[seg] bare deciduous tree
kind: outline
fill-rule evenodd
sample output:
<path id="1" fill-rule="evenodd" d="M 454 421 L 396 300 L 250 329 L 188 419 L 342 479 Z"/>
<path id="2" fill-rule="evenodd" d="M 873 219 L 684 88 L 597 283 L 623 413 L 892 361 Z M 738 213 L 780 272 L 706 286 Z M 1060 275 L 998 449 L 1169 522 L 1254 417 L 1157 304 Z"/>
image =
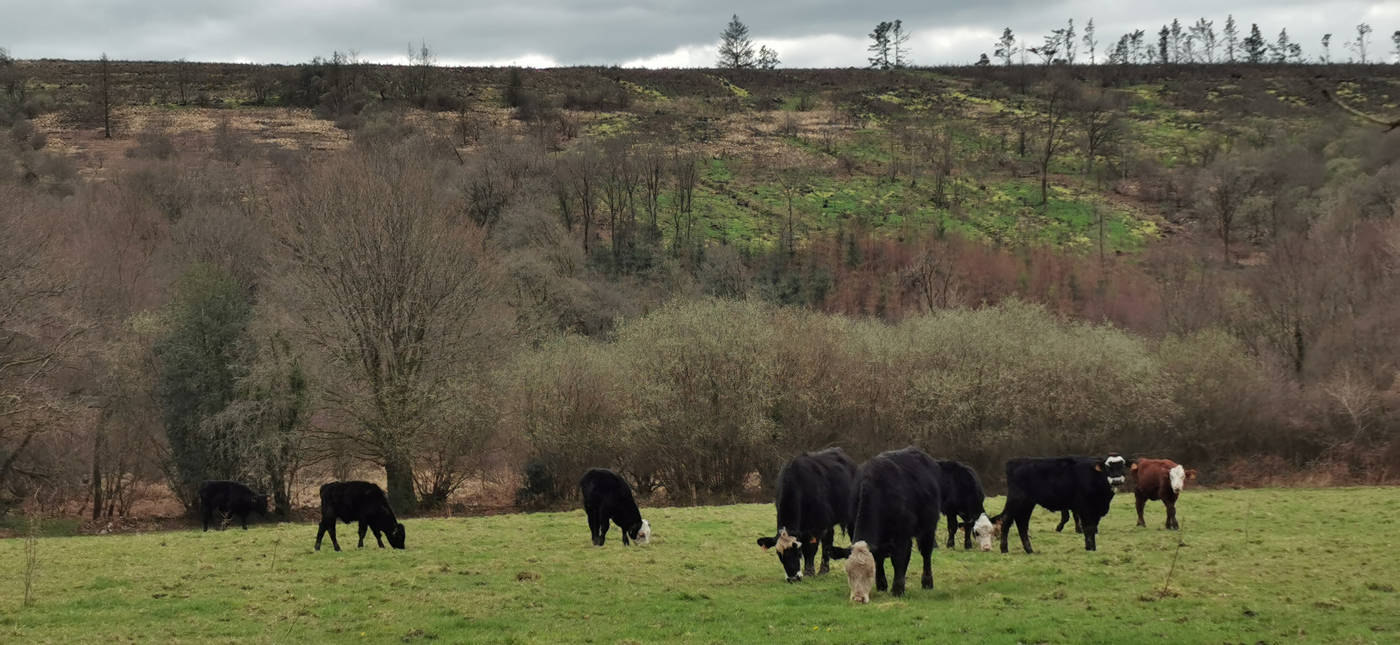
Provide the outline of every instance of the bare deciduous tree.
<path id="1" fill-rule="evenodd" d="M 441 413 L 446 386 L 462 366 L 481 359 L 498 337 L 492 328 L 493 259 L 482 243 L 483 231 L 467 217 L 438 168 L 403 149 L 378 150 L 375 157 L 348 155 L 325 163 L 269 215 L 285 253 L 279 288 L 313 344 L 323 350 L 335 372 L 326 387 L 327 400 L 353 421 L 354 427 L 334 430 L 352 441 L 364 456 L 385 468 L 390 501 L 400 513 L 415 509 L 413 458 L 417 436 Z"/>

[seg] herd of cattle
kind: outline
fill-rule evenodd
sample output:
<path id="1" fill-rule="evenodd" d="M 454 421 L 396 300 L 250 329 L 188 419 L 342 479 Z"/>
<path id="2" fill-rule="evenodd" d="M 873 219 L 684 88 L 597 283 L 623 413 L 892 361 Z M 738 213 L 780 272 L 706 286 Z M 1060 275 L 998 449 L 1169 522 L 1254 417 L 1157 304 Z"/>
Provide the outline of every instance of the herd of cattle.
<path id="1" fill-rule="evenodd" d="M 964 548 L 971 549 L 974 537 L 982 551 L 991 551 L 993 539 L 999 538 L 1001 551 L 1007 553 L 1010 530 L 1015 527 L 1025 551 L 1030 554 L 1029 520 L 1036 505 L 1063 513 L 1057 532 L 1073 517 L 1077 531 L 1083 533 L 1086 550 L 1095 551 L 1099 522 L 1108 511 L 1116 488 L 1125 482 L 1127 472 L 1135 473 L 1138 525 L 1145 525 L 1142 513 L 1147 500 L 1162 500 L 1167 507 L 1167 529 L 1178 529 L 1174 505 L 1186 481 L 1196 473 L 1166 459 L 1140 459 L 1130 462 L 1121 456 L 1012 459 L 1006 463 L 1007 496 L 1002 513 L 989 518 L 984 507 L 985 493 L 976 472 L 961 462 L 935 460 L 915 447 L 881 453 L 859 467 L 839 448 L 801 455 L 781 469 L 777 483 L 777 534 L 758 538 L 758 546 L 776 551 L 789 583 L 813 574 L 818 546 L 822 555 L 820 573 L 828 572 L 830 558 L 849 558 L 846 567 L 853 602 L 868 602 L 872 580 L 876 590 L 902 596 L 914 544 L 922 558 L 921 587 L 933 588 L 931 561 L 940 515 L 945 517 L 948 529 L 947 547 L 952 549 L 959 527 L 964 531 Z M 832 545 L 837 526 L 854 542 L 849 549 Z M 886 580 L 884 560 L 892 562 L 893 584 Z"/>
<path id="2" fill-rule="evenodd" d="M 759 537 L 757 545 L 776 552 L 788 582 L 829 571 L 831 559 L 845 559 L 852 602 L 868 602 L 871 588 L 898 596 L 904 594 L 906 573 L 916 544 L 922 560 L 921 587 L 933 588 L 930 556 L 936 545 L 939 517 L 946 517 L 948 549 L 954 546 L 958 530 L 962 528 L 964 548 L 989 551 L 998 537 L 1002 553 L 1007 552 L 1009 533 L 1014 526 L 1026 553 L 1033 552 L 1027 527 L 1035 506 L 1063 513 L 1057 532 L 1073 518 L 1076 532 L 1082 532 L 1086 550 L 1095 550 L 1099 522 L 1108 511 L 1116 488 L 1124 483 L 1129 472 L 1135 474 L 1137 524 L 1144 527 L 1143 509 L 1148 500 L 1161 500 L 1167 509 L 1167 529 L 1179 529 L 1174 506 L 1187 480 L 1194 479 L 1197 473 L 1166 459 L 1128 459 L 1116 454 L 1100 457 L 1019 458 L 1006 463 L 1007 494 L 1003 512 L 989 518 L 984 506 L 985 492 L 976 471 L 961 462 L 936 460 L 915 447 L 879 453 L 859 467 L 839 447 L 800 455 L 781 468 L 777 482 L 777 527 L 775 535 Z M 336 551 L 341 551 L 336 535 L 336 522 L 357 522 L 360 548 L 369 530 L 383 549 L 385 537 L 393 548 L 405 549 L 405 533 L 379 485 L 361 481 L 327 483 L 320 488 L 321 518 L 314 547 L 318 551 L 327 532 Z M 579 484 L 593 545 L 602 547 L 611 524 L 621 528 L 623 544 L 648 544 L 651 532 L 626 481 L 610 469 L 589 469 Z M 239 518 L 245 530 L 250 513 L 266 514 L 268 498 L 232 481 L 209 481 L 199 491 L 205 532 L 217 513 Z M 833 545 L 837 527 L 853 541 L 848 549 Z M 886 581 L 884 560 L 892 561 L 893 583 Z M 815 568 L 817 550 L 821 552 L 820 570 Z"/>

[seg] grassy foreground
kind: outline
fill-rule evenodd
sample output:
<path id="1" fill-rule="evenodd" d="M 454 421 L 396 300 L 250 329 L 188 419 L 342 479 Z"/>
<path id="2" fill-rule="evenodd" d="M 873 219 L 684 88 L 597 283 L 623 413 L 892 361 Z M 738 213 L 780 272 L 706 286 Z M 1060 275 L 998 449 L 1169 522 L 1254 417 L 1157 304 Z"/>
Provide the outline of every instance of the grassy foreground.
<path id="1" fill-rule="evenodd" d="M 1032 522 L 1035 555 L 1012 554 L 935 551 L 935 591 L 919 590 L 916 575 L 906 598 L 876 594 L 870 606 L 850 606 L 841 564 L 830 575 L 787 586 L 775 558 L 754 546 L 754 538 L 772 528 L 770 505 L 648 509 L 656 537 L 647 548 L 622 548 L 614 527 L 606 548 L 590 547 L 583 512 L 408 521 L 408 551 L 354 549 L 354 527 L 341 528 L 343 552 L 313 552 L 314 525 L 261 525 L 249 530 L 39 539 L 35 605 L 22 608 L 23 539 L 0 540 L 0 642 L 416 642 L 841 642 L 1126 642 L 1145 638 L 1181 642 L 1395 642 L 1400 639 L 1399 491 L 1391 487 L 1312 490 L 1188 491 L 1182 499 L 1179 534 L 1162 530 L 1162 505 L 1149 506 L 1149 528 L 1135 528 L 1131 495 L 1119 495 L 1102 528 L 1098 553 L 1085 553 L 1077 535 L 1053 533 L 1054 516 L 1041 510 Z M 1184 541 L 1170 586 L 1162 593 L 1179 537 Z"/>

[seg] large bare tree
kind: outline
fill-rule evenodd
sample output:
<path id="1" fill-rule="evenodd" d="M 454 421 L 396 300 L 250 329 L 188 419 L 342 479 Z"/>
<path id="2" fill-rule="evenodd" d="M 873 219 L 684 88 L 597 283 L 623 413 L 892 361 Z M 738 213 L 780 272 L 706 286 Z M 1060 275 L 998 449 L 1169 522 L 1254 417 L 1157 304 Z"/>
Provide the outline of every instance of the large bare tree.
<path id="1" fill-rule="evenodd" d="M 280 289 L 314 345 L 321 348 L 332 369 L 324 396 L 353 426 L 337 430 L 359 448 L 361 456 L 384 467 L 390 501 L 399 513 L 415 510 L 413 459 L 415 442 L 426 426 L 442 418 L 445 392 L 460 369 L 477 359 L 494 334 L 489 329 L 494 264 L 480 227 L 468 217 L 447 170 L 402 147 L 337 157 L 309 175 L 270 215 L 286 253 Z"/>

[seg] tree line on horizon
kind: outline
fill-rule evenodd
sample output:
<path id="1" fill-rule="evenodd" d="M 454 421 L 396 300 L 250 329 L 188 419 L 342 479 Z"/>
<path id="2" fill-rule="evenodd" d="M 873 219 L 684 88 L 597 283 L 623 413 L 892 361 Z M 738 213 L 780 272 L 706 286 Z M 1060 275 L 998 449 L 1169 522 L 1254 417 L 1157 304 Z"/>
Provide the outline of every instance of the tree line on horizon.
<path id="1" fill-rule="evenodd" d="M 1272 41 L 1265 37 L 1257 23 L 1252 23 L 1246 35 L 1231 13 L 1218 33 L 1214 21 L 1202 17 L 1188 25 L 1177 19 L 1160 27 L 1154 44 L 1146 30 L 1138 29 L 1124 34 L 1109 48 L 1099 50 L 1100 40 L 1092 17 L 1085 23 L 1082 33 L 1077 31 L 1073 20 L 1043 36 L 1040 45 L 1024 38 L 1018 39 L 1010 26 L 1004 28 L 990 59 L 984 51 L 973 65 L 990 66 L 994 58 L 1004 65 L 1040 63 L 1045 65 L 1085 63 L 1081 53 L 1087 54 L 1087 64 L 1100 64 L 1099 53 L 1105 54 L 1104 62 L 1112 65 L 1135 64 L 1300 64 L 1310 62 L 1305 55 L 1302 43 L 1290 37 L 1285 26 Z M 736 13 L 722 34 L 716 66 L 722 69 L 775 69 L 780 63 L 777 51 L 762 45 L 756 54 L 747 28 Z M 877 22 L 870 35 L 868 68 L 885 70 L 913 67 L 909 44 L 910 34 L 900 19 Z M 1341 44 L 1354 55 L 1351 61 L 1363 64 L 1375 63 L 1371 24 L 1363 22 L 1356 25 L 1355 36 Z M 1321 52 L 1313 63 L 1332 64 L 1333 33 L 1325 33 L 1320 40 Z M 1390 52 L 1396 64 L 1400 64 L 1400 29 L 1389 36 L 1394 48 Z"/>

